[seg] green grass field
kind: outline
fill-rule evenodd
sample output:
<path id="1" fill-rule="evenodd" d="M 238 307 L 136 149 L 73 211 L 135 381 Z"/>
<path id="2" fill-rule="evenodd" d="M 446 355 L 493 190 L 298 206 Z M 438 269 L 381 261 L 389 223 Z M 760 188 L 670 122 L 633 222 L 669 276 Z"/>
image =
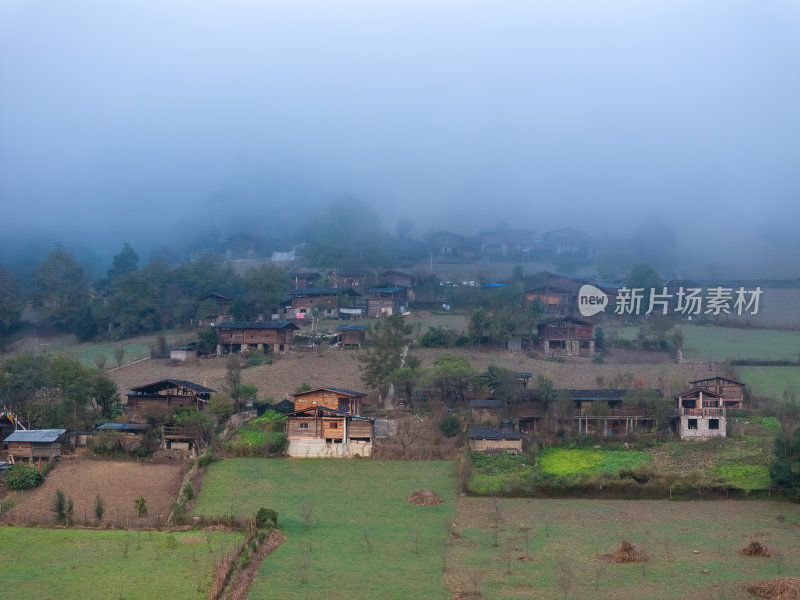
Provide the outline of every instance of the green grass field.
<path id="1" fill-rule="evenodd" d="M 235 542 L 235 534 L 215 532 L 210 534 L 210 542 L 203 533 L 193 532 L 171 534 L 158 532 L 109 531 L 0 527 L 0 561 L 3 583 L 0 587 L 0 598 L 18 600 L 59 600 L 71 598 L 86 600 L 150 600 L 154 598 L 168 598 L 175 600 L 207 598 L 214 565 L 221 557 L 221 551 L 230 552 Z"/>
<path id="2" fill-rule="evenodd" d="M 603 473 L 615 473 L 624 468 L 634 468 L 641 463 L 649 461 L 651 456 L 644 452 L 624 450 L 576 449 L 551 449 L 542 452 L 537 463 L 543 472 L 554 475 L 573 475 L 586 474 L 591 475 Z"/>
<path id="3" fill-rule="evenodd" d="M 792 390 L 800 397 L 800 367 L 737 367 L 737 372 L 740 380 L 748 385 L 753 395 L 763 397 L 781 399 L 783 392 L 788 389 Z"/>
<path id="4" fill-rule="evenodd" d="M 280 530 L 289 538 L 262 564 L 249 596 L 250 600 L 273 599 L 354 598 L 439 599 L 449 597 L 441 573 L 447 535 L 446 525 L 454 520 L 457 483 L 455 464 L 449 461 L 429 462 L 420 461 L 384 462 L 359 460 L 238 458 L 213 464 L 204 478 L 193 514 L 221 515 L 234 514 L 251 515 L 262 505 L 278 509 Z M 442 496 L 443 504 L 435 506 L 415 506 L 404 501 L 412 492 L 428 487 Z M 311 527 L 307 530 L 300 510 L 304 503 L 313 507 Z"/>
<path id="5" fill-rule="evenodd" d="M 644 598 L 655 600 L 725 598 L 729 600 L 751 598 L 743 587 L 749 581 L 796 575 L 800 569 L 800 548 L 796 524 L 800 519 L 800 506 L 782 503 L 733 501 L 641 501 L 493 499 L 467 497 L 459 499 L 456 535 L 450 538 L 447 560 L 450 588 L 464 594 L 479 592 L 487 600 L 513 598 L 591 598 L 595 599 Z M 611 564 L 599 556 L 613 553 L 624 539 L 644 548 L 652 559 L 642 564 Z M 779 552 L 780 559 L 742 557 L 736 551 L 754 538 Z"/>
<path id="6" fill-rule="evenodd" d="M 730 359 L 783 360 L 797 360 L 800 355 L 800 332 L 769 329 L 741 328 L 722 327 L 707 325 L 695 325 L 683 323 L 679 325 L 685 336 L 683 354 L 685 358 L 720 361 Z M 640 326 L 628 326 L 626 327 L 610 327 L 609 330 L 619 332 L 623 339 L 633 340 Z"/>

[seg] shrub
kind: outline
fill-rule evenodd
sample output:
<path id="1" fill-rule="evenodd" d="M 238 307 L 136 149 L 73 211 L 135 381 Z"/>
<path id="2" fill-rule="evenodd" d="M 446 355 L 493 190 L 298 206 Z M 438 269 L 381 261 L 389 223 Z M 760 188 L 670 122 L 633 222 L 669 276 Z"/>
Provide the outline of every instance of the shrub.
<path id="1" fill-rule="evenodd" d="M 45 480 L 43 476 L 36 467 L 24 465 L 19 462 L 9 468 L 6 474 L 6 483 L 9 488 L 17 490 L 32 488 L 41 484 Z"/>
<path id="2" fill-rule="evenodd" d="M 138 517 L 144 516 L 148 514 L 146 498 L 142 496 L 136 498 L 134 502 Z"/>
<path id="3" fill-rule="evenodd" d="M 257 540 L 258 544 L 259 544 L 263 543 L 266 537 L 266 533 L 262 530 L 259 530 L 256 535 Z"/>
<path id="4" fill-rule="evenodd" d="M 261 507 L 256 514 L 256 527 L 259 529 L 266 529 L 270 530 L 277 528 L 278 518 L 278 512 L 273 509 L 265 507 Z"/>
<path id="5" fill-rule="evenodd" d="M 193 499 L 195 495 L 191 482 L 187 481 L 182 489 L 182 493 L 187 500 Z"/>
<path id="6" fill-rule="evenodd" d="M 461 432 L 461 421 L 457 416 L 450 414 L 442 418 L 438 426 L 443 435 L 448 438 L 453 438 Z"/>
<path id="7" fill-rule="evenodd" d="M 215 460 L 212 453 L 212 451 L 209 447 L 204 454 L 197 459 L 197 463 L 199 468 L 203 468 L 209 465 Z"/>
<path id="8" fill-rule="evenodd" d="M 103 499 L 98 494 L 94 501 L 94 512 L 99 525 L 102 521 L 105 509 L 105 504 Z"/>
<path id="9" fill-rule="evenodd" d="M 247 566 L 249 561 L 249 551 L 245 548 L 242 553 L 240 557 L 240 568 L 244 570 Z"/>
<path id="10" fill-rule="evenodd" d="M 266 451 L 271 454 L 277 453 L 281 453 L 288 447 L 288 439 L 284 433 L 275 432 L 268 435 L 266 442 Z"/>
<path id="11" fill-rule="evenodd" d="M 72 497 L 66 498 L 61 490 L 56 490 L 52 503 L 52 509 L 55 514 L 57 523 L 61 525 L 65 525 L 69 526 L 72 521 L 74 507 Z"/>

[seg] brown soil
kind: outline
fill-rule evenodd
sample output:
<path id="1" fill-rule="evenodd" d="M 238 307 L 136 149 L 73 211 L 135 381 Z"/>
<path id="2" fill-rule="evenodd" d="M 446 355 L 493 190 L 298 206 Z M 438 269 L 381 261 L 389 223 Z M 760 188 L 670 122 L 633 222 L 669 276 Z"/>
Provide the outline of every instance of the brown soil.
<path id="1" fill-rule="evenodd" d="M 406 499 L 406 501 L 412 504 L 420 506 L 430 506 L 437 505 L 442 503 L 442 498 L 435 492 L 429 489 L 423 489 L 413 493 L 413 494 Z"/>
<path id="2" fill-rule="evenodd" d="M 754 540 L 738 550 L 739 554 L 744 556 L 759 557 L 771 557 L 772 553 L 768 547 L 758 541 Z"/>
<path id="3" fill-rule="evenodd" d="M 619 548 L 612 554 L 601 556 L 610 562 L 623 564 L 628 563 L 637 563 L 646 562 L 650 559 L 646 552 L 636 546 L 625 540 L 623 540 Z"/>
<path id="4" fill-rule="evenodd" d="M 13 506 L 4 516 L 9 523 L 54 525 L 55 520 L 51 507 L 56 490 L 61 490 L 65 496 L 74 499 L 74 524 L 95 525 L 94 504 L 97 495 L 105 501 L 104 525 L 111 527 L 149 527 L 164 524 L 169 514 L 171 504 L 177 496 L 186 467 L 185 463 L 176 461 L 166 464 L 158 464 L 147 462 L 91 459 L 78 457 L 69 457 L 64 459 L 49 473 L 41 486 L 32 490 L 23 492 L 9 491 L 7 498 L 14 502 Z M 146 497 L 148 515 L 137 519 L 134 501 L 139 496 Z"/>
<path id="5" fill-rule="evenodd" d="M 777 577 L 771 580 L 764 581 L 748 586 L 748 591 L 757 596 L 771 600 L 800 600 L 800 578 L 784 577 Z"/>

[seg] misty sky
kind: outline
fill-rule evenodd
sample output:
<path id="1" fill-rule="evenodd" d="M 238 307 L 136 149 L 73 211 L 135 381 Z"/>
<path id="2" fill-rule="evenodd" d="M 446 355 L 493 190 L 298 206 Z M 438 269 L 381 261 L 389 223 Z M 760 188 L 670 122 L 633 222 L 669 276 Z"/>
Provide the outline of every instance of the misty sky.
<path id="1" fill-rule="evenodd" d="M 419 235 L 432 227 L 468 231 L 500 223 L 536 229 L 573 225 L 588 231 L 607 228 L 617 231 L 652 215 L 697 225 L 716 217 L 741 229 L 758 227 L 764 240 L 797 226 L 800 181 L 800 3 L 793 1 L 452 1 L 125 1 L 1 0 L 0 15 L 0 248 L 21 234 L 49 243 L 73 239 L 119 249 L 122 243 L 215 224 L 231 229 L 230 221 L 288 207 L 303 218 L 303 204 L 325 202 L 350 194 L 379 207 L 388 225 L 402 213 L 413 217 Z"/>

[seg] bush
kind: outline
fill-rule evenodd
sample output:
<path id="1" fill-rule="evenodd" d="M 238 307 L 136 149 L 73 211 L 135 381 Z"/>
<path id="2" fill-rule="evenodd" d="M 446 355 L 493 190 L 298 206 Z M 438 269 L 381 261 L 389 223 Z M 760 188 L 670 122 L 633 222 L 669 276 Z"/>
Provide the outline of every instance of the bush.
<path id="1" fill-rule="evenodd" d="M 52 509 L 55 514 L 57 523 L 61 525 L 69 526 L 72 521 L 74 507 L 72 497 L 66 498 L 61 490 L 56 490 L 52 503 Z"/>
<path id="2" fill-rule="evenodd" d="M 36 467 L 24 465 L 19 462 L 9 468 L 6 474 L 6 484 L 11 489 L 17 490 L 33 488 L 41 484 L 44 480 L 43 476 Z"/>
<path id="3" fill-rule="evenodd" d="M 240 568 L 244 570 L 247 566 L 249 561 L 249 551 L 245 548 L 242 553 L 240 557 Z"/>
<path id="4" fill-rule="evenodd" d="M 209 465 L 215 460 L 212 453 L 210 447 L 202 456 L 197 459 L 197 463 L 199 468 L 203 468 Z"/>
<path id="5" fill-rule="evenodd" d="M 458 435 L 461 431 L 461 421 L 457 416 L 450 414 L 442 418 L 438 426 L 443 435 L 448 438 L 452 438 Z"/>
<path id="6" fill-rule="evenodd" d="M 256 527 L 259 529 L 266 529 L 270 530 L 277 528 L 278 518 L 278 512 L 272 508 L 261 507 L 256 514 Z"/>
<path id="7" fill-rule="evenodd" d="M 187 481 L 184 486 L 182 492 L 183 496 L 188 500 L 194 499 L 195 494 L 191 482 Z"/>
<path id="8" fill-rule="evenodd" d="M 148 513 L 146 498 L 142 496 L 136 498 L 134 502 L 138 517 L 146 516 Z"/>

